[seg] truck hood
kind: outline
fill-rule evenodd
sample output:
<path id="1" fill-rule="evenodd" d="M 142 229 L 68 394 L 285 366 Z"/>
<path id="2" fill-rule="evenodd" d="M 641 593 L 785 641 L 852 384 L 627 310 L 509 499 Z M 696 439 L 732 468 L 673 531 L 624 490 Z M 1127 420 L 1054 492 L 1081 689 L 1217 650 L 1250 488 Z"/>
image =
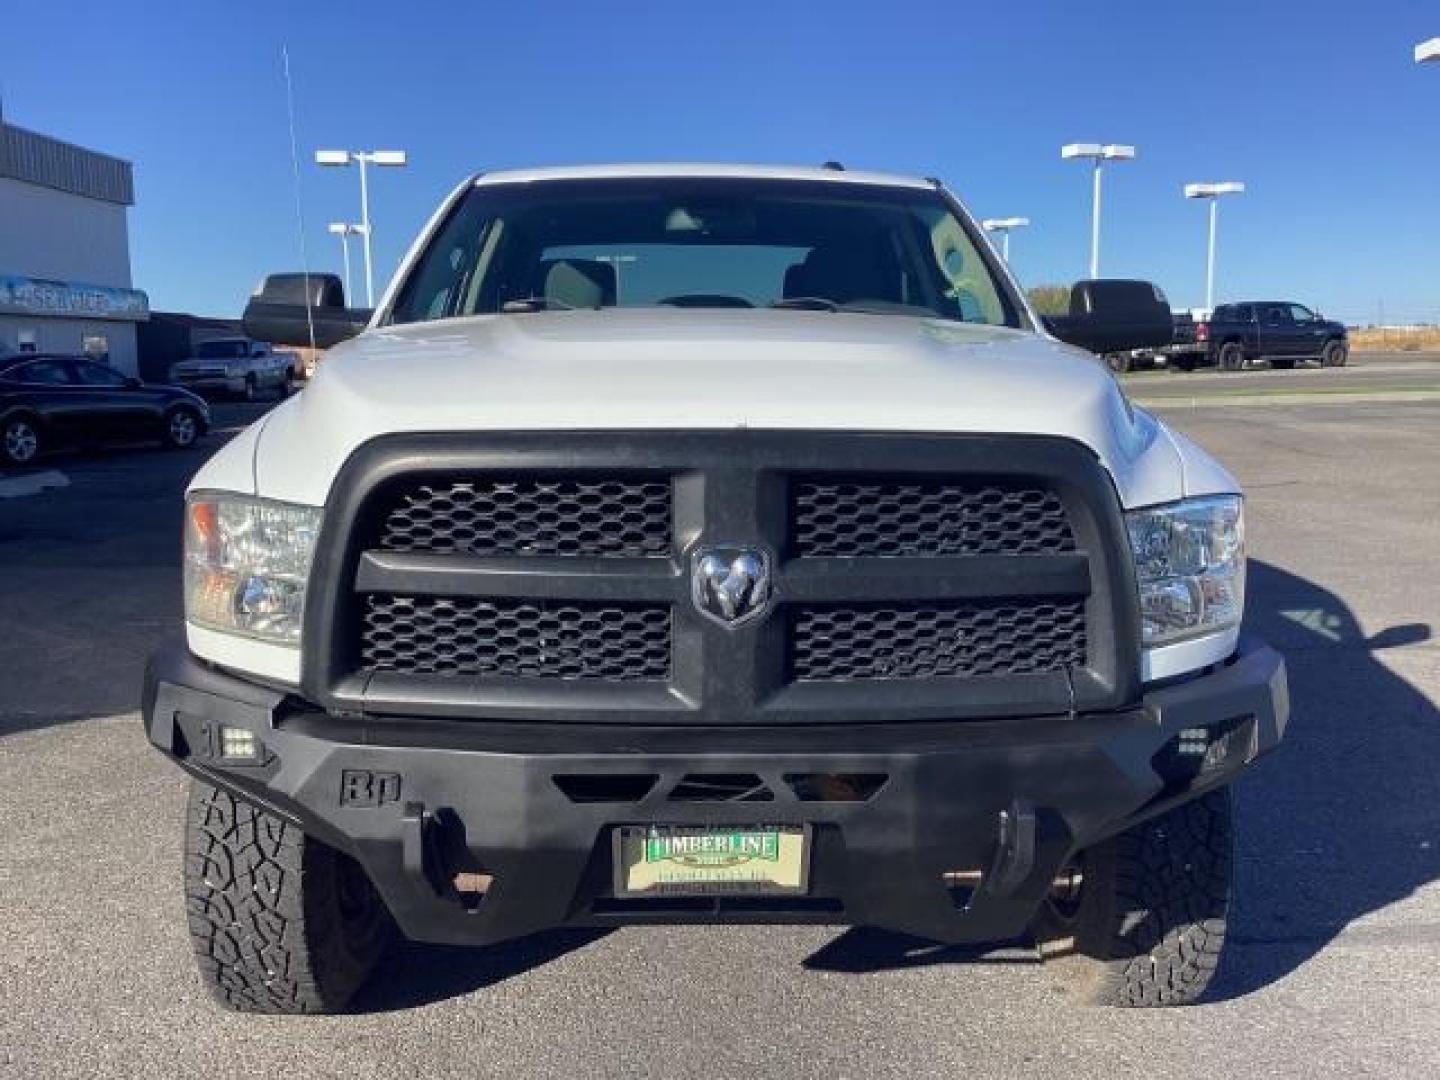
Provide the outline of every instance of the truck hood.
<path id="1" fill-rule="evenodd" d="M 901 316 L 760 310 L 611 309 L 480 316 L 372 330 L 328 352 L 308 389 L 270 414 L 253 443 L 253 490 L 268 497 L 321 505 L 341 464 L 362 443 L 389 433 L 490 430 L 779 429 L 1026 433 L 1064 436 L 1088 445 L 1108 468 L 1126 507 L 1168 501 L 1184 496 L 1188 457 L 1215 490 L 1234 490 L 1233 481 L 1199 451 L 1174 439 L 1149 413 L 1131 407 L 1108 369 L 1087 354 L 1031 332 Z M 197 475 L 193 487 L 233 486 L 242 462 L 219 462 Z"/>

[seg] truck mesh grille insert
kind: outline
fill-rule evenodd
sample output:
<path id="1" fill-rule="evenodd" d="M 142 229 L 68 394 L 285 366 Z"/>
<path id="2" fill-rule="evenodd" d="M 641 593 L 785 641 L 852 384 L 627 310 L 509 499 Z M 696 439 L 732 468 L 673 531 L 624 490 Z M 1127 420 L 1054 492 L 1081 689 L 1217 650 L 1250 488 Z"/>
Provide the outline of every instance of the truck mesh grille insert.
<path id="1" fill-rule="evenodd" d="M 671 661 L 671 616 L 668 606 L 566 601 L 519 601 L 370 594 L 366 597 L 361 648 L 362 662 L 368 669 L 409 675 L 422 674 L 629 682 L 669 679 Z"/>
<path id="2" fill-rule="evenodd" d="M 1083 665 L 1087 659 L 1084 600 L 1056 600 L 976 602 L 920 606 L 893 604 L 800 607 L 794 615 L 791 662 L 795 679 L 802 681 L 950 678 L 1049 673 Z"/>
<path id="3" fill-rule="evenodd" d="M 384 551 L 457 553 L 483 556 L 548 555 L 591 557 L 647 557 L 668 555 L 671 547 L 671 486 L 668 479 L 469 476 L 413 483 L 392 494 L 382 514 L 378 545 Z"/>
<path id="4" fill-rule="evenodd" d="M 1043 487 L 994 483 L 865 479 L 799 479 L 791 485 L 794 554 L 803 557 L 921 557 L 1066 553 L 1075 550 L 1075 541 L 1064 506 L 1055 492 Z"/>

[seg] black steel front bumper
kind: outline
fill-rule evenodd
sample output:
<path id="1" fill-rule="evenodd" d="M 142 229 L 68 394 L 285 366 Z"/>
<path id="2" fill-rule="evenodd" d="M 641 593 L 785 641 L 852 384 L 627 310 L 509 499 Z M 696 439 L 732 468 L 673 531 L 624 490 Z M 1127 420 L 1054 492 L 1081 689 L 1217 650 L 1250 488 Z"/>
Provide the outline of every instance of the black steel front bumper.
<path id="1" fill-rule="evenodd" d="M 154 657 L 147 672 L 143 712 L 149 740 L 191 772 L 271 810 L 360 861 L 410 938 L 482 945 L 558 926 L 609 926 L 640 922 L 821 922 L 875 925 L 949 942 L 1001 940 L 1021 934 L 1069 854 L 1229 780 L 1281 740 L 1289 712 L 1284 662 L 1260 642 L 1244 641 L 1233 660 L 1194 678 L 1149 690 L 1135 708 L 1116 712 L 997 720 L 737 729 L 343 718 L 203 663 L 177 643 Z M 806 825 L 813 841 L 805 896 L 618 897 L 613 886 L 611 842 L 617 824 Z M 763 801 L 680 801 L 675 786 L 692 774 L 754 774 L 771 796 Z M 258 759 L 242 763 L 225 757 L 220 727 L 247 728 L 263 742 Z M 884 776 L 873 794 L 796 777 Z"/>

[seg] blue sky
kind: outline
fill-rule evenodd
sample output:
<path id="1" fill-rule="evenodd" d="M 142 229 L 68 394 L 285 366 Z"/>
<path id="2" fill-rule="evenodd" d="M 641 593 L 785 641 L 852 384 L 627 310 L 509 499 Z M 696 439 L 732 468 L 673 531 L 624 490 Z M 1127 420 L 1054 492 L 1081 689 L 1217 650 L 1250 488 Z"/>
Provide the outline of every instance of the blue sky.
<path id="1" fill-rule="evenodd" d="M 9 121 L 133 160 L 139 200 L 130 217 L 135 281 L 159 308 L 234 315 L 262 272 L 299 265 L 280 48 L 288 44 L 296 86 L 304 216 L 313 268 L 339 270 L 339 245 L 324 223 L 359 214 L 354 171 L 320 170 L 307 162 L 315 147 L 405 147 L 412 167 L 378 173 L 372 191 L 378 277 L 387 276 L 438 200 L 468 172 L 514 165 L 624 160 L 844 161 L 848 164 L 941 176 L 979 216 L 1028 215 L 1035 223 L 1013 239 L 1012 260 L 1025 285 L 1083 277 L 1088 253 L 1089 178 L 1084 166 L 1058 158 L 1066 141 L 1133 142 L 1139 158 L 1107 172 L 1103 273 L 1156 279 L 1180 306 L 1204 301 L 1204 207 L 1180 197 L 1184 181 L 1244 179 L 1250 191 L 1221 206 L 1219 296 L 1290 296 L 1351 320 L 1440 317 L 1440 65 L 1414 66 L 1413 43 L 1440 34 L 1440 6 L 1398 0 L 1180 4 L 1166 2 L 1042 3 L 752 3 L 428 3 L 112 2 L 6 0 L 0 88 Z"/>

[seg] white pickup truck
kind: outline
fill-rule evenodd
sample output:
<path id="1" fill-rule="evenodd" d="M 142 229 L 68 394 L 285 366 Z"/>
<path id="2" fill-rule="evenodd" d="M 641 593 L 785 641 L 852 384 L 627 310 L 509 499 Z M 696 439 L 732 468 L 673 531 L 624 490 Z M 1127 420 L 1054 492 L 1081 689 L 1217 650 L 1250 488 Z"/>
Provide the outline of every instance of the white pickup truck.
<path id="1" fill-rule="evenodd" d="M 151 660 L 143 701 L 148 739 L 192 775 L 185 882 L 190 928 L 204 981 L 229 1008 L 296 1013 L 343 1009 L 394 936 L 479 946 L 551 928 L 673 923 L 866 923 L 950 943 L 1031 938 L 1079 1000 L 1134 1006 L 1193 1002 L 1208 986 L 1224 940 L 1232 877 L 1231 781 L 1281 739 L 1288 715 L 1284 661 L 1241 631 L 1245 580 L 1244 506 L 1235 478 L 1192 442 L 1129 401 L 1103 362 L 1047 332 L 967 212 L 934 180 L 827 169 L 665 165 L 502 172 L 467 179 L 437 211 L 361 333 L 331 350 L 310 387 L 238 435 L 194 477 L 185 508 L 185 636 Z M 1169 340 L 1171 315 L 1159 292 L 1087 282 L 1054 332 L 1103 353 Z M 338 336 L 355 313 L 293 310 L 259 296 L 247 333 L 302 342 L 318 323 Z M 1112 321 L 1104 298 L 1120 291 L 1154 298 Z"/>
<path id="2" fill-rule="evenodd" d="M 222 392 L 253 401 L 272 391 L 285 395 L 289 391 L 291 380 L 301 374 L 297 352 L 276 350 L 270 343 L 242 337 L 224 337 L 203 340 L 196 344 L 193 356 L 173 365 L 169 374 L 173 383 L 200 392 Z"/>

